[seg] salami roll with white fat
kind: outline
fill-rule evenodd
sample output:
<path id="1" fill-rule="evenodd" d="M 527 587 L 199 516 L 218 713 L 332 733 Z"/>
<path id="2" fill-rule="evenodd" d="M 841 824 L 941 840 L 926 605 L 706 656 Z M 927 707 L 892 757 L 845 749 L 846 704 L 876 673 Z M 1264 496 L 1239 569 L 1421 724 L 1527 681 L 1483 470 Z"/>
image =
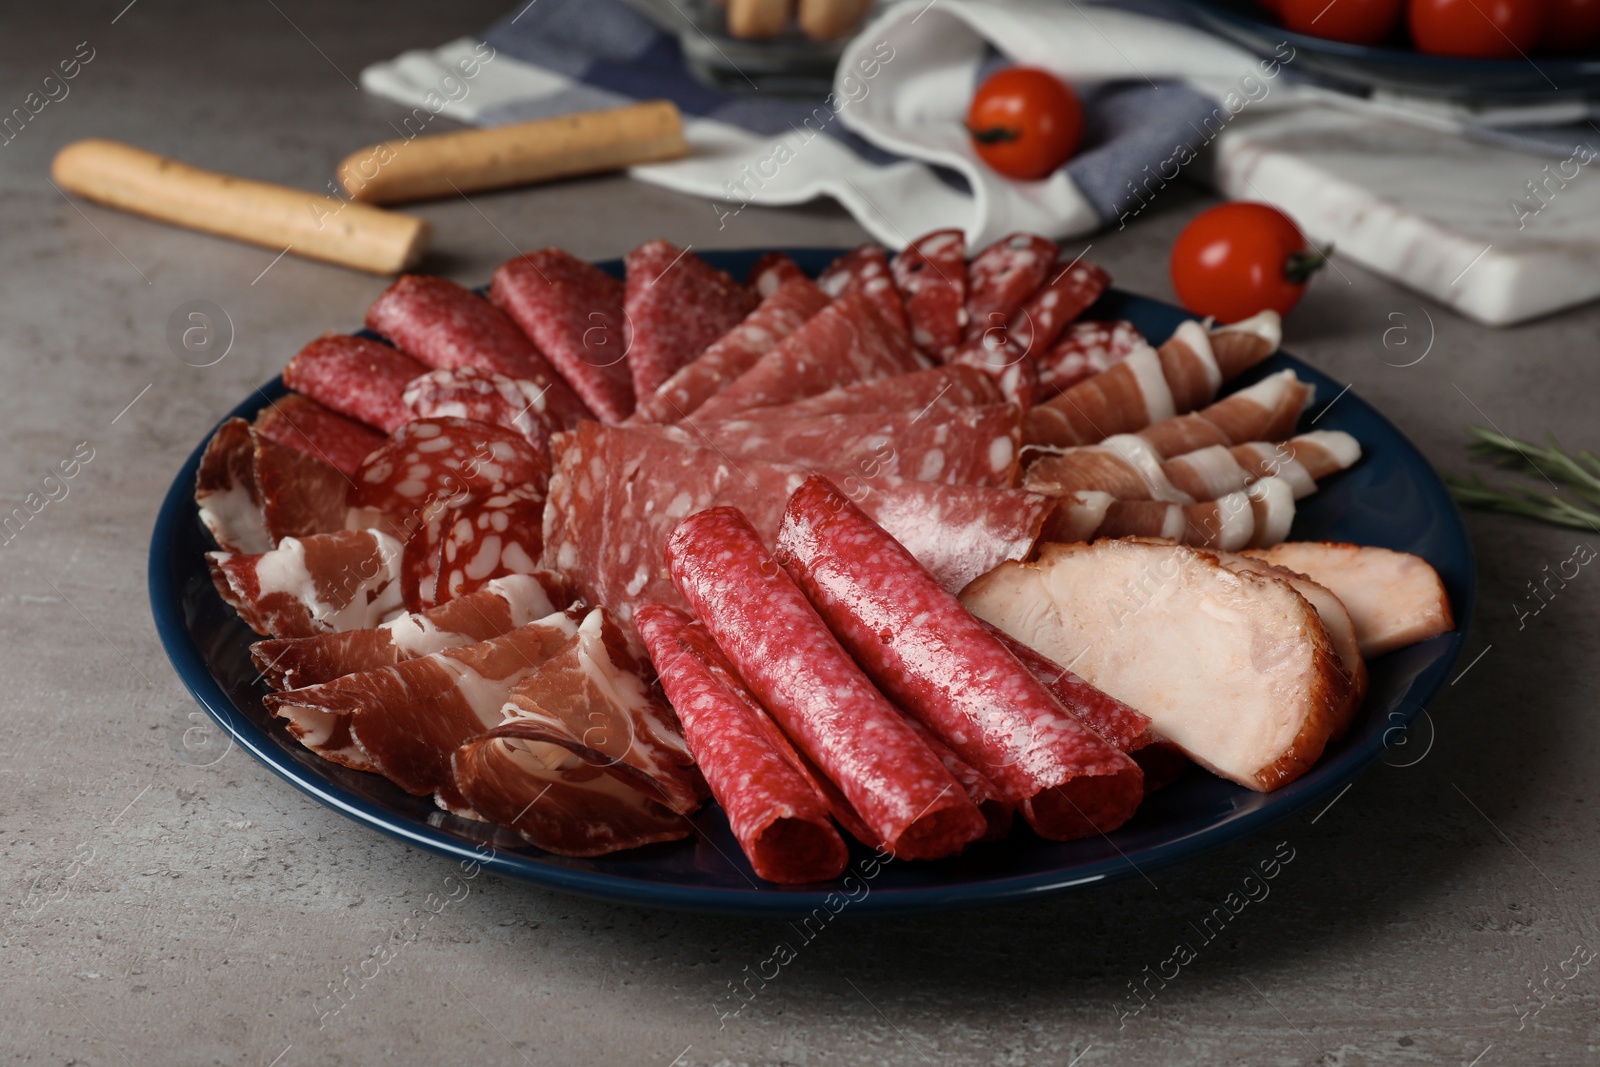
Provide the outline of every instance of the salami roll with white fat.
<path id="1" fill-rule="evenodd" d="M 921 721 L 964 760 L 997 785 L 1039 835 L 1055 840 L 1067 840 L 1112 830 L 1131 817 L 1143 794 L 1141 770 L 1124 753 L 1073 717 L 1024 665 L 898 544 L 822 477 L 811 477 L 791 496 L 778 537 L 779 558 L 838 638 L 890 698 Z"/>
<path id="2" fill-rule="evenodd" d="M 900 859 L 936 858 L 955 854 L 987 832 L 987 821 L 959 782 L 856 665 L 782 567 L 777 564 L 745 517 L 733 508 L 711 508 L 681 521 L 667 543 L 666 558 L 673 582 L 741 676 L 790 739 L 838 787 L 881 845 Z"/>

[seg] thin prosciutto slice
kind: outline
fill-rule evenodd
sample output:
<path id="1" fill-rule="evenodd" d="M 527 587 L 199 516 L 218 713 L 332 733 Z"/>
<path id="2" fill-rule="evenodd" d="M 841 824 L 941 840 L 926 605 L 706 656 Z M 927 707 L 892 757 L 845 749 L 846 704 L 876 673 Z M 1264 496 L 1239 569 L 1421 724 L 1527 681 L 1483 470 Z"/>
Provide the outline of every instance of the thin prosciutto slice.
<path id="1" fill-rule="evenodd" d="M 286 720 L 292 733 L 317 754 L 355 768 L 378 772 L 412 794 L 438 793 L 448 811 L 464 807 L 455 791 L 450 769 L 451 755 L 457 748 L 500 724 L 500 710 L 513 688 L 563 648 L 578 626 L 570 617 L 560 613 L 486 641 L 457 647 L 390 666 L 352 674 L 322 684 L 267 696 L 263 701 L 274 714 Z"/>
<path id="2" fill-rule="evenodd" d="M 321 460 L 266 438 L 242 418 L 231 418 L 222 424 L 209 442 L 199 467 L 195 495 L 201 520 L 223 550 L 240 553 L 267 552 L 283 539 L 340 530 L 345 526 L 350 481 L 343 473 Z"/>
<path id="3" fill-rule="evenodd" d="M 1229 395 L 1196 412 L 1180 415 L 1153 424 L 1137 433 L 1160 457 L 1167 458 L 1189 453 L 1214 445 L 1230 446 L 1259 441 L 1279 441 L 1291 435 L 1301 416 L 1314 398 L 1314 387 L 1298 379 L 1293 370 L 1284 370 Z"/>
<path id="4" fill-rule="evenodd" d="M 399 569 L 402 547 L 398 540 L 378 530 L 366 529 L 284 538 L 273 550 L 254 554 L 207 552 L 212 579 L 223 600 L 237 610 L 242 620 L 258 633 L 273 637 L 301 637 L 373 627 L 401 608 Z"/>
<path id="5" fill-rule="evenodd" d="M 513 828 L 538 847 L 563 855 L 590 856 L 688 836 L 693 828 L 688 816 L 698 808 L 707 791 L 668 708 L 645 682 L 643 665 L 633 657 L 615 620 L 599 608 L 589 614 L 573 636 L 537 670 L 513 686 L 496 727 L 459 747 L 452 757 L 453 776 L 461 799 L 473 814 Z"/>
<path id="6" fill-rule="evenodd" d="M 484 588 L 420 614 L 404 614 L 376 628 L 321 634 L 309 637 L 264 640 L 251 645 L 252 657 L 267 684 L 278 690 L 300 688 L 492 638 L 555 613 L 567 599 L 560 595 L 559 579 L 548 571 L 535 575 L 510 575 L 491 580 Z"/>

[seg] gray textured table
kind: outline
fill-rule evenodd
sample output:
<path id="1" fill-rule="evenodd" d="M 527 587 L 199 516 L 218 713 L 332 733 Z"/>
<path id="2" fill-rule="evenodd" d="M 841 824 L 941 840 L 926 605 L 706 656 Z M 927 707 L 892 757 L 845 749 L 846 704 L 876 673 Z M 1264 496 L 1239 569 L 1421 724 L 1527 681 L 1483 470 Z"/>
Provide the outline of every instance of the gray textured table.
<path id="1" fill-rule="evenodd" d="M 1482 581 L 1478 621 L 1463 661 L 1484 654 L 1433 708 L 1434 741 L 1363 775 L 1337 803 L 1195 862 L 1077 895 L 971 914 L 835 923 L 736 1015 L 731 989 L 788 934 L 781 921 L 710 918 L 609 906 L 481 876 L 441 915 L 423 909 L 456 865 L 403 847 L 312 803 L 239 752 L 195 749 L 197 711 L 166 664 L 145 606 L 144 557 L 156 505 L 184 455 L 218 417 L 318 331 L 351 327 L 383 281 L 242 246 L 67 202 L 45 179 L 52 151 L 78 136 L 116 136 L 205 165 L 315 189 L 349 148 L 386 136 L 397 111 L 348 83 L 365 63 L 484 26 L 500 4 L 192 3 L 106 0 L 10 7 L 0 35 L 0 112 L 8 112 L 84 40 L 95 52 L 69 88 L 0 149 L 5 276 L 0 295 L 0 353 L 10 385 L 1 398 L 0 492 L 11 510 L 76 451 L 93 457 L 6 543 L 0 561 L 0 787 L 0 1053 L 25 1063 L 298 1065 L 366 1062 L 692 1064 L 1577 1063 L 1595 1058 L 1600 1035 L 1600 966 L 1567 962 L 1600 945 L 1596 810 L 1596 575 L 1585 572 L 1520 627 L 1512 604 L 1582 538 L 1508 519 L 1468 515 Z M 1443 468 L 1463 467 L 1462 425 L 1471 420 L 1594 446 L 1596 308 L 1493 334 L 1343 263 L 1320 280 L 1290 324 L 1288 345 L 1375 402 Z M 834 208 L 745 212 L 721 231 L 709 205 L 612 178 L 422 206 L 439 234 L 431 270 L 479 283 L 516 248 L 548 244 L 605 257 L 655 235 L 703 247 L 852 242 L 860 231 Z M 1127 232 L 1095 238 L 1092 253 L 1130 289 L 1167 297 L 1164 249 L 1202 200 L 1175 187 Z M 1129 988 L 1282 841 L 1295 856 L 1270 889 L 1140 1008 Z M 165 334 L 172 309 L 199 298 L 225 307 L 237 333 L 228 357 L 202 369 L 175 359 Z"/>

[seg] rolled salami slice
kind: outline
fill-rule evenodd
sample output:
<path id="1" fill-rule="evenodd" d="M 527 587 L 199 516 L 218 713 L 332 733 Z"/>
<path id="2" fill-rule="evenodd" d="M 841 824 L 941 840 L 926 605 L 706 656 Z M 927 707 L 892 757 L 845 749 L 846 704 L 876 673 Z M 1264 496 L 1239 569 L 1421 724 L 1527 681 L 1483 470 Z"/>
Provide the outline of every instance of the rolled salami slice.
<path id="1" fill-rule="evenodd" d="M 1041 379 L 1044 373 L 1043 361 L 1047 353 L 1053 352 L 1060 338 L 1109 286 L 1111 277 L 1099 266 L 1080 257 L 1063 263 L 1064 252 L 1050 270 L 1051 277 L 1032 294 L 1011 319 L 1008 332 L 1011 343 L 1041 363 Z"/>
<path id="2" fill-rule="evenodd" d="M 1215 402 L 1199 411 L 1154 423 L 1137 432 L 1162 458 L 1171 458 L 1217 444 L 1229 446 L 1257 441 L 1278 441 L 1291 435 L 1300 417 L 1314 397 L 1314 388 L 1298 379 L 1292 369 L 1278 372 Z"/>
<path id="3" fill-rule="evenodd" d="M 1000 385 L 992 375 L 973 367 L 953 365 L 932 368 L 837 388 L 799 401 L 735 414 L 733 418 L 754 418 L 758 410 L 761 416 L 776 419 L 811 417 L 823 415 L 932 410 L 974 407 L 1007 402 Z"/>
<path id="4" fill-rule="evenodd" d="M 502 707 L 513 688 L 564 647 L 579 625 L 561 613 L 485 641 L 455 647 L 381 668 L 347 675 L 319 685 L 267 695 L 263 701 L 271 712 L 287 721 L 291 732 L 320 755 L 334 752 L 358 762 L 346 764 L 380 773 L 413 795 L 438 793 L 448 810 L 465 810 L 451 776 L 451 758 L 456 749 L 500 724 Z"/>
<path id="5" fill-rule="evenodd" d="M 394 538 L 375 530 L 350 530 L 284 539 L 272 550 L 260 554 L 207 553 L 212 579 L 222 599 L 237 610 L 242 620 L 259 634 L 272 637 L 300 637 L 374 627 L 400 608 L 399 567 L 402 546 Z"/>
<path id="6" fill-rule="evenodd" d="M 885 322 L 870 299 L 861 293 L 851 293 L 829 304 L 700 408 L 695 417 L 700 421 L 726 418 L 739 411 L 793 402 L 842 386 L 896 376 L 924 368 L 903 333 Z"/>
<path id="7" fill-rule="evenodd" d="M 1040 402 L 1049 400 L 1081 382 L 1119 363 L 1133 353 L 1149 347 L 1142 334 L 1130 323 L 1123 321 L 1080 321 L 1068 325 L 1053 346 L 1034 357 L 1039 378 Z"/>
<path id="8" fill-rule="evenodd" d="M 785 284 L 796 279 L 809 279 L 805 273 L 789 255 L 780 251 L 774 251 L 765 254 L 755 262 L 745 280 L 745 285 L 759 301 L 770 296 Z"/>
<path id="9" fill-rule="evenodd" d="M 810 603 L 764 547 L 753 526 L 734 508 L 713 508 L 681 521 L 669 540 L 666 554 L 673 581 L 739 674 L 793 742 L 839 788 L 877 838 L 873 843 L 904 859 L 935 858 L 954 854 L 986 833 L 986 820 L 962 787 L 838 643 Z"/>
<path id="10" fill-rule="evenodd" d="M 654 603 L 640 606 L 634 617 L 663 687 L 682 724 L 685 739 L 756 875 L 766 880 L 789 885 L 837 878 L 848 861 L 848 849 L 829 819 L 829 808 L 807 775 L 796 768 L 796 758 L 754 698 L 737 678 L 706 630 L 678 610 Z"/>
<path id="11" fill-rule="evenodd" d="M 940 361 L 954 354 L 963 339 L 968 324 L 966 247 L 964 233 L 959 230 L 938 230 L 919 238 L 898 254 L 891 264 L 891 271 L 910 323 L 912 343 Z"/>
<path id="12" fill-rule="evenodd" d="M 655 430 L 605 427 L 589 422 L 574 433 L 558 435 L 554 443 L 557 467 L 546 508 L 544 566 L 571 581 L 575 595 L 628 617 L 634 604 L 650 601 L 683 606 L 664 569 L 663 548 L 677 520 L 712 506 L 729 505 L 741 509 L 765 538 L 776 535 L 785 500 L 810 472 L 801 468 L 749 460 L 732 461 L 710 448 L 690 447 Z M 1057 504 L 1048 497 L 1016 490 L 943 485 L 882 477 L 870 480 L 845 473 L 836 476 L 874 518 L 888 529 L 949 589 L 957 590 L 1006 559 L 1024 559 L 1033 548 L 1048 514 Z"/>
<path id="13" fill-rule="evenodd" d="M 604 421 L 617 423 L 634 409 L 634 389 L 627 361 L 629 344 L 622 281 L 564 251 L 554 248 L 531 252 L 508 261 L 496 270 L 489 296 L 532 341 L 589 410 Z M 558 428 L 570 428 L 571 421 L 559 421 Z"/>
<path id="14" fill-rule="evenodd" d="M 323 634 L 309 637 L 262 640 L 251 645 L 251 656 L 266 683 L 276 690 L 294 689 L 330 681 L 340 676 L 392 665 L 413 658 L 496 637 L 554 613 L 566 604 L 555 575 L 543 571 L 540 575 L 510 575 L 491 580 L 482 589 L 420 614 L 404 614 L 375 628 Z"/>
<path id="15" fill-rule="evenodd" d="M 259 435 L 325 462 L 347 475 L 354 475 L 367 455 L 386 441 L 383 434 L 299 394 L 291 393 L 272 402 L 258 413 L 253 424 Z"/>
<path id="16" fill-rule="evenodd" d="M 970 799 L 985 817 L 986 831 L 975 843 L 984 843 L 1002 839 L 1008 835 L 1013 824 L 1015 807 L 995 784 L 956 754 L 931 730 L 919 720 L 909 714 L 903 719 L 934 753 L 949 772 L 960 783 Z"/>
<path id="17" fill-rule="evenodd" d="M 823 478 L 813 476 L 790 498 L 777 542 L 782 563 L 839 638 L 884 692 L 999 788 L 1041 837 L 1065 840 L 1111 831 L 1131 817 L 1143 795 L 1141 770 L 1124 754 L 1066 711 L 1050 691 L 903 548 Z"/>
<path id="18" fill-rule="evenodd" d="M 367 311 L 366 326 L 392 341 L 398 348 L 427 366 L 438 369 L 472 366 L 514 379 L 534 381 L 543 389 L 544 410 L 555 425 L 566 429 L 590 414 L 589 410 L 522 332 L 498 307 L 462 286 L 442 278 L 409 274 L 398 279 Z"/>
<path id="19" fill-rule="evenodd" d="M 429 419 L 443 417 L 465 419 L 513 430 L 538 452 L 547 454 L 554 427 L 541 402 L 543 390 L 535 382 L 513 379 L 474 367 L 464 366 L 424 373 L 405 385 L 402 398 L 410 419 Z"/>
<path id="20" fill-rule="evenodd" d="M 868 243 L 859 246 L 836 259 L 817 279 L 817 285 L 830 298 L 835 299 L 851 293 L 860 293 L 873 302 L 885 321 L 903 332 L 910 331 L 903 303 L 893 280 L 886 251 L 881 245 Z"/>
<path id="21" fill-rule="evenodd" d="M 993 404 L 974 408 L 939 407 L 893 412 L 825 415 L 803 418 L 777 418 L 772 413 L 782 409 L 755 409 L 742 418 L 672 428 L 675 437 L 687 444 L 710 448 L 734 462 L 750 459 L 852 473 L 864 479 L 892 477 L 954 485 L 1009 487 L 1015 483 L 1022 413 L 1012 404 Z"/>
<path id="22" fill-rule="evenodd" d="M 630 421 L 646 423 L 673 423 L 694 414 L 705 402 L 730 384 L 825 306 L 829 298 L 808 279 L 802 275 L 787 282 L 763 300 L 753 312 L 646 397 L 642 397 Z"/>
<path id="23" fill-rule="evenodd" d="M 717 270 L 696 256 L 665 241 L 656 239 L 641 246 L 627 255 L 625 309 L 632 331 L 627 363 L 631 371 L 635 396 L 647 397 L 750 313 L 757 302 L 751 293 L 723 271 Z"/>
<path id="24" fill-rule="evenodd" d="M 199 466 L 195 494 L 201 520 L 224 551 L 249 554 L 268 551 L 282 539 L 341 530 L 347 525 L 349 477 L 319 459 L 268 439 L 239 417 L 223 422 L 208 444 Z"/>
<path id="25" fill-rule="evenodd" d="M 968 340 L 993 332 L 1008 333 L 1011 322 L 1027 301 L 1049 278 L 1059 250 L 1055 243 L 1035 234 L 1014 233 L 993 243 L 976 256 L 967 266 L 966 323 L 964 334 Z M 1017 339 L 1018 352 L 1027 352 L 1029 345 Z"/>
<path id="26" fill-rule="evenodd" d="M 402 397 L 407 384 L 429 368 L 387 344 L 352 335 L 330 334 L 308 343 L 286 366 L 281 375 L 286 386 L 344 415 L 388 434 L 413 417 Z"/>

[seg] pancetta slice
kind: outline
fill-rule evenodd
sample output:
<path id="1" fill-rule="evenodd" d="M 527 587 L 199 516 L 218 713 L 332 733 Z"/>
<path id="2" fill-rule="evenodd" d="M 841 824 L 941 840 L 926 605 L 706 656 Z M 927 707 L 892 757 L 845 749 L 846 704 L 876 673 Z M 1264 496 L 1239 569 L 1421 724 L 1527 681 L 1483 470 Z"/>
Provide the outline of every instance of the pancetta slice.
<path id="1" fill-rule="evenodd" d="M 708 793 L 669 709 L 644 681 L 644 667 L 631 653 L 613 617 L 596 608 L 560 650 L 510 691 L 499 726 L 461 746 L 451 758 L 459 797 L 479 816 L 514 828 L 536 846 L 564 855 L 595 855 L 686 836 L 693 830 L 688 818 Z"/>
<path id="2" fill-rule="evenodd" d="M 314 534 L 303 538 L 286 537 L 274 549 L 261 553 L 207 552 L 213 582 L 221 596 L 253 630 L 265 636 L 291 638 L 375 627 L 401 607 L 398 573 L 402 547 L 398 540 L 380 531 L 367 529 Z"/>
<path id="3" fill-rule="evenodd" d="M 567 604 L 558 577 L 547 571 L 532 575 L 510 575 L 493 579 L 482 589 L 419 614 L 404 614 L 376 628 L 255 642 L 251 647 L 252 657 L 266 682 L 276 690 L 303 688 L 355 673 L 393 665 L 402 661 L 497 637 L 514 629 L 553 614 Z"/>
<path id="4" fill-rule="evenodd" d="M 332 465 L 261 435 L 245 419 L 231 418 L 222 424 L 209 442 L 199 467 L 195 495 L 201 520 L 223 550 L 239 553 L 263 553 L 273 548 L 281 539 L 341 530 L 346 524 L 349 479 Z"/>
<path id="5" fill-rule="evenodd" d="M 290 731 L 321 756 L 382 774 L 412 794 L 438 793 L 441 806 L 458 811 L 466 807 L 455 792 L 450 769 L 453 751 L 501 723 L 501 709 L 513 688 L 562 649 L 578 627 L 566 614 L 556 614 L 492 639 L 341 677 L 327 683 L 266 696 L 267 708 L 288 722 Z"/>

